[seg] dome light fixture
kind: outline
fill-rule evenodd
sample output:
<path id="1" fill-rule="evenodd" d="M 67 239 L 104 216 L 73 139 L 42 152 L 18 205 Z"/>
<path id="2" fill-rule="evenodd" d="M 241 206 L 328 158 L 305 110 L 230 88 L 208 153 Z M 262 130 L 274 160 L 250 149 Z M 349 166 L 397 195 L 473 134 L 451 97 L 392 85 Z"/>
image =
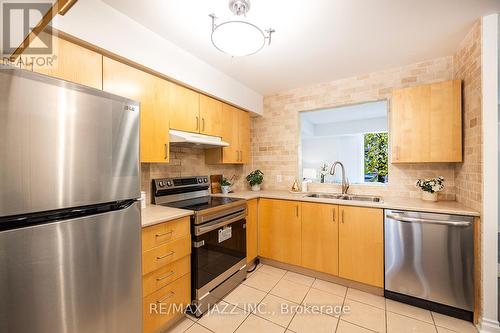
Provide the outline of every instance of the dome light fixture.
<path id="1" fill-rule="evenodd" d="M 270 28 L 264 31 L 255 25 L 246 21 L 240 20 L 233 20 L 224 22 L 220 24 L 216 24 L 217 17 L 213 14 L 209 14 L 212 20 L 212 30 L 211 39 L 214 46 L 220 51 L 235 57 L 246 56 L 254 54 L 258 52 L 264 47 L 266 43 L 271 44 L 271 35 L 276 31 Z M 250 0 L 229 0 L 229 9 L 237 16 L 246 16 L 250 8 Z"/>

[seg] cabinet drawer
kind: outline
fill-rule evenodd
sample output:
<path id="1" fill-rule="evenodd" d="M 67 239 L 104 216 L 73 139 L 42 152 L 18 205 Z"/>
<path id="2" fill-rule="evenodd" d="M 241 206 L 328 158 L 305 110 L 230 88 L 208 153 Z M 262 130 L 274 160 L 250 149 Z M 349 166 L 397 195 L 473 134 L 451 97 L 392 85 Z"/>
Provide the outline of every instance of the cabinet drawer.
<path id="1" fill-rule="evenodd" d="M 156 247 L 147 251 L 143 252 L 143 260 L 142 267 L 143 275 L 154 271 L 164 266 L 190 254 L 191 252 L 191 236 L 187 235 L 182 238 L 178 239 Z"/>
<path id="2" fill-rule="evenodd" d="M 143 252 L 151 249 L 155 247 L 176 239 L 182 238 L 190 233 L 190 221 L 189 217 L 183 218 L 167 222 L 144 228 L 142 231 L 142 246 Z"/>
<path id="3" fill-rule="evenodd" d="M 183 312 L 190 301 L 190 274 L 187 274 L 148 296 L 143 298 L 143 333 L 149 333 L 156 332 L 163 327 L 167 326 L 169 322 L 183 315 Z"/>
<path id="4" fill-rule="evenodd" d="M 172 282 L 176 280 L 180 277 L 190 272 L 190 256 L 186 256 L 178 260 L 166 265 L 163 267 L 144 276 L 143 279 L 143 296 L 147 296 Z"/>

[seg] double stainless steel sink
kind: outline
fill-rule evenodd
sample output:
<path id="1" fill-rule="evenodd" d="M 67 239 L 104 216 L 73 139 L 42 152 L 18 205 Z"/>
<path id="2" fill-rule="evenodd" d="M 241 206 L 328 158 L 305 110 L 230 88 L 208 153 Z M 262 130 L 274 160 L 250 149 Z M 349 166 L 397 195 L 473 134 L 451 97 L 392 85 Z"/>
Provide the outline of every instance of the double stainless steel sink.
<path id="1" fill-rule="evenodd" d="M 374 202 L 378 203 L 382 203 L 383 201 L 381 197 L 373 196 L 358 195 L 342 194 L 308 194 L 303 197 L 309 198 L 328 199 L 344 200 L 353 201 Z"/>

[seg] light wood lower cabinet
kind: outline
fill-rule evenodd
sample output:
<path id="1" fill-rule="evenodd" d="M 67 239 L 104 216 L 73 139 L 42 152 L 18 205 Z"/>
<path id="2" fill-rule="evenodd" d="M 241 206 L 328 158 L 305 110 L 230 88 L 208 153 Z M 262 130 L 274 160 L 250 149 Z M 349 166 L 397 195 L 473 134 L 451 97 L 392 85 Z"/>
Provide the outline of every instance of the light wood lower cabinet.
<path id="1" fill-rule="evenodd" d="M 247 210 L 246 225 L 247 263 L 251 262 L 257 257 L 258 253 L 258 203 L 258 199 L 254 199 L 247 201 Z"/>
<path id="2" fill-rule="evenodd" d="M 383 209 L 351 206 L 341 206 L 329 204 L 269 199 L 259 199 L 258 210 L 258 255 L 262 257 L 307 268 L 312 270 L 337 276 L 354 281 L 382 288 L 384 284 L 383 245 Z"/>
<path id="3" fill-rule="evenodd" d="M 384 258 L 383 233 L 383 209 L 366 208 L 350 206 L 339 206 L 340 221 L 339 226 L 339 276 L 348 279 L 383 288 L 384 286 L 384 266 L 383 262 Z"/>
<path id="4" fill-rule="evenodd" d="M 190 235 L 190 217 L 185 217 L 180 219 L 174 220 L 167 223 L 163 223 L 151 226 L 143 229 L 142 236 L 142 246 L 144 252 L 158 246 L 176 239 L 182 238 L 185 236 Z"/>
<path id="5" fill-rule="evenodd" d="M 302 266 L 314 270 L 334 275 L 338 275 L 339 236 L 338 213 L 338 205 L 309 203 L 304 202 L 301 204 L 302 212 Z"/>
<path id="6" fill-rule="evenodd" d="M 260 199 L 258 212 L 259 214 L 258 240 L 259 244 L 259 255 L 263 257 L 294 265 L 301 265 L 301 206 L 299 201 L 293 201 L 266 199 Z"/>
<path id="7" fill-rule="evenodd" d="M 164 266 L 150 273 L 143 276 L 143 296 L 147 296 L 183 276 L 190 273 L 190 256 L 185 256 L 185 257 Z"/>
<path id="8" fill-rule="evenodd" d="M 169 322 L 177 319 L 184 315 L 182 311 L 189 304 L 191 294 L 190 290 L 191 286 L 190 275 L 187 274 L 168 285 L 143 298 L 143 333 L 147 333 L 160 332 L 162 328 L 168 326 Z"/>
<path id="9" fill-rule="evenodd" d="M 143 290 L 143 333 L 155 333 L 165 329 L 183 316 L 185 308 L 190 302 L 191 295 L 190 258 L 191 249 L 190 222 L 189 218 L 183 218 L 143 228 L 142 232 L 143 248 L 142 252 Z"/>

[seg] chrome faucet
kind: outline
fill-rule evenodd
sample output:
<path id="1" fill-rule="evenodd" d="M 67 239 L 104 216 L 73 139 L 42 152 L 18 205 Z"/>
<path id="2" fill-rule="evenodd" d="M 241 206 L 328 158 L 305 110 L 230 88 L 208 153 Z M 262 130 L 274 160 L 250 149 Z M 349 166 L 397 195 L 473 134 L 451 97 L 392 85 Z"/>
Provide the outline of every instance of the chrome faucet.
<path id="1" fill-rule="evenodd" d="M 335 175 L 335 169 L 337 165 L 340 165 L 341 166 L 342 176 L 342 194 L 347 194 L 348 189 L 350 185 L 348 180 L 346 176 L 345 169 L 344 165 L 339 161 L 335 161 L 337 162 L 334 162 L 331 168 L 330 173 L 331 175 Z"/>

